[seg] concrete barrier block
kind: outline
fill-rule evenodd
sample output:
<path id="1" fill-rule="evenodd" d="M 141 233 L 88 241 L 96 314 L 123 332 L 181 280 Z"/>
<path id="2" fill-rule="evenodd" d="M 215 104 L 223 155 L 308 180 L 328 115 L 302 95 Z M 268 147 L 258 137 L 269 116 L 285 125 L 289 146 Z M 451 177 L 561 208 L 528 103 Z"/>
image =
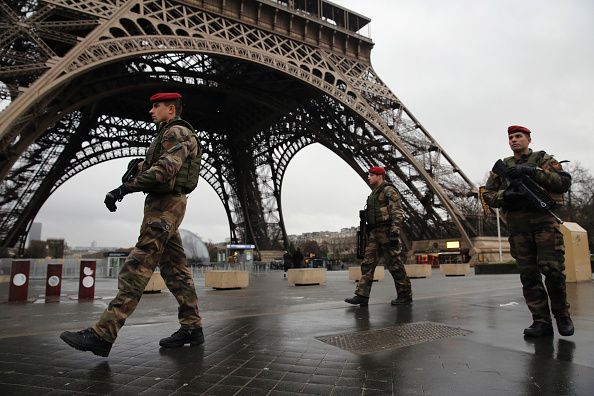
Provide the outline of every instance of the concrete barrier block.
<path id="1" fill-rule="evenodd" d="M 301 269 L 288 269 L 288 283 L 296 285 L 310 285 L 321 284 L 326 282 L 326 268 L 305 268 Z"/>
<path id="2" fill-rule="evenodd" d="M 166 284 L 163 278 L 160 273 L 161 272 L 153 272 L 153 273 L 149 281 L 144 290 L 144 293 L 157 293 L 167 288 Z"/>
<path id="3" fill-rule="evenodd" d="M 409 278 L 430 278 L 432 274 L 432 269 L 430 264 L 405 264 L 405 270 Z"/>
<path id="4" fill-rule="evenodd" d="M 349 280 L 353 280 L 353 281 L 357 282 L 360 280 L 361 276 L 361 269 L 358 265 L 357 267 L 349 267 L 348 272 Z M 378 281 L 382 280 L 382 282 L 385 278 L 385 270 L 384 266 L 376 266 L 374 273 L 374 281 Z"/>
<path id="5" fill-rule="evenodd" d="M 454 264 L 440 264 L 440 272 L 446 276 L 463 276 L 467 275 L 470 271 L 470 266 L 468 263 L 464 264 L 460 263 Z"/>
<path id="6" fill-rule="evenodd" d="M 214 270 L 205 272 L 205 286 L 214 288 L 215 289 L 229 289 L 246 288 L 249 284 L 249 273 L 246 271 L 224 270 Z"/>
<path id="7" fill-rule="evenodd" d="M 590 282 L 592 279 L 592 268 L 590 262 L 590 254 L 588 243 L 588 235 L 586 230 L 576 223 L 569 222 L 565 222 L 559 226 L 563 235 L 565 250 L 565 264 L 566 282 L 575 282 L 586 281 Z"/>

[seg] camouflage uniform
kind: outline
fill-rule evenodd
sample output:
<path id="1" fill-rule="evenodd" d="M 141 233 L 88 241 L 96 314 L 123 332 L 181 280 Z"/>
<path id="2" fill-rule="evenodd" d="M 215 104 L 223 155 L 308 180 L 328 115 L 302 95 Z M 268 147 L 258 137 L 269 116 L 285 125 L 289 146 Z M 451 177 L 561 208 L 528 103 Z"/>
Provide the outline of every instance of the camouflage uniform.
<path id="1" fill-rule="evenodd" d="M 100 337 L 109 342 L 114 342 L 120 329 L 136 307 L 153 272 L 158 264 L 167 286 L 179 303 L 178 316 L 182 328 L 192 329 L 201 327 L 201 319 L 198 312 L 197 297 L 191 271 L 188 267 L 178 229 L 185 214 L 187 199 L 186 195 L 180 192 L 174 192 L 176 177 L 182 166 L 187 160 L 195 158 L 201 154 L 199 145 L 189 128 L 175 123 L 179 117 L 167 123 L 162 123 L 142 165 L 142 170 L 136 178 L 125 185 L 128 190 L 148 193 L 145 201 L 144 216 L 138 241 L 123 265 L 118 277 L 118 293 L 93 328 Z"/>
<path id="2" fill-rule="evenodd" d="M 412 299 L 411 281 L 406 274 L 402 259 L 402 245 L 399 237 L 403 216 L 403 211 L 401 207 L 400 195 L 395 187 L 389 183 L 384 182 L 374 188 L 368 198 L 366 212 L 368 228 L 367 243 L 363 260 L 361 266 L 361 276 L 354 294 L 369 298 L 373 282 L 374 272 L 379 261 L 383 261 L 394 279 L 398 298 Z"/>
<path id="3" fill-rule="evenodd" d="M 513 188 L 506 179 L 492 173 L 486 184 L 483 198 L 491 207 L 502 208 L 510 234 L 509 240 L 511 253 L 518 265 L 525 299 L 535 322 L 551 323 L 548 298 L 551 302 L 551 310 L 555 317 L 569 316 L 569 305 L 566 299 L 566 287 L 564 269 L 564 245 L 558 222 L 552 215 L 541 209 L 534 208 L 526 200 L 517 200 L 509 204 L 503 199 L 504 190 Z M 546 190 L 560 206 L 563 202 L 562 194 L 568 191 L 571 181 L 571 177 L 552 156 L 542 151 L 534 152 L 530 149 L 528 154 L 516 160 L 513 156 L 503 160 L 509 168 L 519 164 L 528 164 L 536 166 L 535 181 Z M 546 289 L 542 281 L 542 275 L 545 275 Z"/>

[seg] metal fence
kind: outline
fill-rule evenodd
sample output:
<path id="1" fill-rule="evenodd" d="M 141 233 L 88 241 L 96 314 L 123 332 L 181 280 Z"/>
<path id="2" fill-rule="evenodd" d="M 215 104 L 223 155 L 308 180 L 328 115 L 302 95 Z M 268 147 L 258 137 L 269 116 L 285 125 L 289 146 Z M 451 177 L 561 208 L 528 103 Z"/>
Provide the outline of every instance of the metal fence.
<path id="1" fill-rule="evenodd" d="M 268 272 L 272 270 L 277 270 L 282 269 L 282 266 L 280 267 L 274 265 L 268 262 L 264 262 L 254 261 L 255 262 L 243 263 L 212 262 L 192 265 L 192 268 L 194 272 L 204 273 L 205 271 L 214 270 L 230 270 L 247 271 L 251 273 L 255 273 Z"/>
<path id="2" fill-rule="evenodd" d="M 62 278 L 66 279 L 71 278 L 75 279 L 79 277 L 81 259 L 29 259 L 25 258 L 21 259 L 4 258 L 0 258 L 0 275 L 10 275 L 13 261 L 30 261 L 30 279 L 45 279 L 47 275 L 47 264 L 62 264 Z M 259 273 L 280 269 L 270 263 L 260 262 L 231 264 L 223 262 L 210 262 L 212 263 L 196 264 L 192 265 L 193 271 L 201 273 L 211 270 L 236 270 L 247 271 L 251 273 Z M 116 278 L 119 271 L 119 265 L 113 260 L 110 264 L 107 258 L 101 259 L 85 259 L 85 261 L 96 261 L 96 278 Z"/>
<path id="3" fill-rule="evenodd" d="M 47 264 L 62 264 L 62 278 L 66 279 L 70 278 L 75 279 L 79 278 L 80 272 L 80 265 L 81 259 L 29 259 L 25 258 L 16 260 L 9 258 L 0 258 L 0 275 L 10 275 L 13 261 L 30 261 L 30 279 L 45 279 L 47 275 Z M 96 277 L 98 278 L 107 277 L 108 271 L 108 264 L 107 259 L 85 259 L 84 261 L 96 261 Z"/>
<path id="4" fill-rule="evenodd" d="M 10 275 L 13 261 L 30 261 L 30 279 L 45 279 L 47 275 L 47 264 L 62 264 L 62 279 L 78 279 L 80 272 L 80 265 L 81 259 L 22 259 L 0 258 L 0 275 Z M 191 264 L 192 272 L 202 274 L 207 271 L 212 270 L 232 270 L 247 271 L 252 274 L 262 273 L 272 271 L 283 270 L 282 264 L 254 261 L 255 262 L 243 263 L 214 262 L 195 264 Z M 113 260 L 111 262 L 106 258 L 101 259 L 84 259 L 84 261 L 96 261 L 96 278 L 116 278 L 119 271 L 120 262 Z M 330 270 L 344 269 L 346 267 L 327 268 Z"/>

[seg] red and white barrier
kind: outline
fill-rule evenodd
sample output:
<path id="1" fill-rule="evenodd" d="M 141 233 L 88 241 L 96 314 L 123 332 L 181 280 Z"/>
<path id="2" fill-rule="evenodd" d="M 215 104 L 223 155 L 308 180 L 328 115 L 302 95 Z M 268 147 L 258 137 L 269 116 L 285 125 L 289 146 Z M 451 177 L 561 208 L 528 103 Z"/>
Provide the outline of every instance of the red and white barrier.
<path id="1" fill-rule="evenodd" d="M 30 268 L 30 261 L 13 261 L 12 264 L 9 293 L 9 297 L 8 301 L 11 302 L 27 301 L 28 293 L 29 280 Z"/>
<path id="2" fill-rule="evenodd" d="M 95 284 L 96 266 L 96 261 L 92 260 L 81 260 L 80 266 L 79 287 L 78 300 L 90 299 L 94 299 Z"/>
<path id="3" fill-rule="evenodd" d="M 47 264 L 46 290 L 46 301 L 51 300 L 55 301 L 59 299 L 61 293 L 62 277 L 62 264 Z"/>

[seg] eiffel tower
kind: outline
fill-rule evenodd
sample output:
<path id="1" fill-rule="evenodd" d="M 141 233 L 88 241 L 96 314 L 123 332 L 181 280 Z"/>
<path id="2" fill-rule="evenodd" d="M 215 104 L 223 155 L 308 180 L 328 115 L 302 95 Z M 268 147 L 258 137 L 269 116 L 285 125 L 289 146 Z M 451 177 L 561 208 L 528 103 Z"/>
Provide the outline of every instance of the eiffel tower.
<path id="1" fill-rule="evenodd" d="M 284 248 L 288 243 L 281 204 L 282 179 L 292 158 L 303 148 L 316 142 L 333 151 L 364 179 L 370 165 L 385 165 L 388 178 L 401 191 L 405 213 L 404 235 L 408 244 L 411 240 L 459 237 L 472 247 L 471 237 L 477 233 L 464 213 L 478 205 L 475 186 L 424 127 L 380 79 L 369 62 L 373 41 L 361 33 L 371 19 L 325 0 L 0 0 L 0 101 L 6 105 L 0 116 L 0 247 L 23 246 L 33 220 L 47 198 L 68 179 L 90 167 L 111 159 L 143 156 L 155 130 L 147 116 L 147 97 L 157 91 L 180 91 L 184 97 L 185 117 L 198 131 L 204 152 L 201 176 L 217 193 L 228 216 L 230 239 L 255 245 L 260 250 Z"/>

